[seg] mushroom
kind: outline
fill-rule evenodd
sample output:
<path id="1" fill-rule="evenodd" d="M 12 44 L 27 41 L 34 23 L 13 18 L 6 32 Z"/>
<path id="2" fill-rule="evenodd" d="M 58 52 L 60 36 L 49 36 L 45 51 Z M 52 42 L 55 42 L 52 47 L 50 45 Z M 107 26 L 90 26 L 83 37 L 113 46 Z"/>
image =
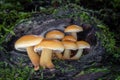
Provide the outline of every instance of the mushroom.
<path id="1" fill-rule="evenodd" d="M 74 38 L 74 37 L 70 35 L 66 35 L 62 40 L 64 43 L 64 41 L 70 43 L 71 42 L 75 44 L 74 45 L 76 44 L 74 42 L 78 41 Z M 65 51 L 63 55 L 64 60 L 65 59 L 69 59 L 71 54 L 71 50 L 69 49 L 66 50 L 65 48 Z"/>
<path id="2" fill-rule="evenodd" d="M 63 51 L 64 50 L 64 46 L 63 45 L 59 40 L 50 40 L 44 39 L 41 43 L 35 46 L 34 49 L 35 53 L 38 49 L 41 50 L 42 50 L 40 61 L 40 65 L 44 68 L 51 68 L 49 69 L 54 68 L 54 64 L 52 62 L 52 51 L 55 50 Z"/>
<path id="3" fill-rule="evenodd" d="M 79 49 L 78 50 L 76 54 L 77 55 L 75 55 L 70 59 L 74 60 L 78 60 L 81 56 L 83 51 L 83 49 L 88 48 L 90 48 L 90 44 L 88 42 L 84 41 L 77 41 L 77 45 Z"/>
<path id="4" fill-rule="evenodd" d="M 34 53 L 34 49 L 33 49 L 35 45 L 39 44 L 43 39 L 43 37 L 34 35 L 25 35 L 23 36 L 16 41 L 14 47 L 15 45 L 15 49 L 19 51 L 27 51 L 27 53 L 31 61 L 34 66 L 34 70 L 38 70 L 39 68 L 39 59 L 40 59 L 39 55 L 35 52 Z"/>
<path id="5" fill-rule="evenodd" d="M 56 39 L 61 40 L 64 36 L 65 34 L 62 32 L 58 30 L 51 30 L 53 31 L 49 31 L 46 35 L 45 38 L 48 39 Z M 54 54 L 52 54 L 56 56 L 60 59 L 63 59 L 62 56 L 61 52 L 59 51 L 53 51 Z"/>
<path id="6" fill-rule="evenodd" d="M 70 57 L 71 51 L 69 50 L 74 50 L 78 49 L 78 48 L 75 42 L 69 41 L 62 41 L 63 44 L 65 49 L 63 57 L 65 59 L 70 59 Z"/>
<path id="7" fill-rule="evenodd" d="M 79 32 L 83 31 L 83 28 L 77 25 L 71 25 L 67 27 L 64 31 L 65 32 L 70 32 L 72 36 L 74 36 L 76 39 L 77 41 L 77 32 Z"/>
<path id="8" fill-rule="evenodd" d="M 64 36 L 64 33 L 58 30 L 51 30 L 53 31 L 49 31 L 46 35 L 45 38 L 48 39 L 57 39 L 61 40 Z"/>
<path id="9" fill-rule="evenodd" d="M 70 35 L 66 35 L 62 40 L 63 41 L 71 41 L 76 42 L 77 41 L 76 38 Z"/>

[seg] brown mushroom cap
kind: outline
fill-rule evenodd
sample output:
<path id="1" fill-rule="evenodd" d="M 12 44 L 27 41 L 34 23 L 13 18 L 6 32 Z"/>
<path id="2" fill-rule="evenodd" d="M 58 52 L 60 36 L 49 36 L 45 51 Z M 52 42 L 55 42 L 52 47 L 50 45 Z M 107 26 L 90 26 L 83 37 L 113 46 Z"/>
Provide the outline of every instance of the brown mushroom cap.
<path id="1" fill-rule="evenodd" d="M 47 38 L 45 39 L 62 39 L 64 37 L 64 33 L 60 31 L 56 30 L 51 30 L 53 31 L 48 32 L 45 37 Z"/>
<path id="2" fill-rule="evenodd" d="M 66 35 L 62 40 L 63 41 L 71 41 L 76 42 L 77 41 L 76 38 L 70 35 Z"/>
<path id="3" fill-rule="evenodd" d="M 90 44 L 88 42 L 84 41 L 77 41 L 77 44 L 79 49 L 90 48 Z"/>
<path id="4" fill-rule="evenodd" d="M 63 44 L 65 49 L 75 50 L 78 49 L 78 48 L 75 42 L 71 41 L 62 41 Z"/>
<path id="5" fill-rule="evenodd" d="M 44 40 L 39 44 L 34 47 L 34 51 L 36 52 L 39 48 L 40 50 L 44 48 L 54 50 L 58 50 L 62 52 L 64 49 L 64 47 L 62 43 L 58 40 L 45 40 L 47 39 Z"/>
<path id="6" fill-rule="evenodd" d="M 21 51 L 26 51 L 26 48 L 32 46 L 34 46 L 40 43 L 43 39 L 43 37 L 35 35 L 26 35 L 24 36 L 23 36 L 16 41 L 14 47 L 15 45 L 15 49 Z"/>
<path id="7" fill-rule="evenodd" d="M 83 28 L 77 25 L 71 25 L 67 27 L 64 32 L 78 32 L 83 31 Z"/>

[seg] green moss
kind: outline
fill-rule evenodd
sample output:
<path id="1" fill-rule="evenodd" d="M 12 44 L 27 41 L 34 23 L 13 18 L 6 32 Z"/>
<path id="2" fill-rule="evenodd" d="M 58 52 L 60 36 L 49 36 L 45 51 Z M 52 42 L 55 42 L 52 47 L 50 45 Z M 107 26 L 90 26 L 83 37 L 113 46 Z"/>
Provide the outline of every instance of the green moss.
<path id="1" fill-rule="evenodd" d="M 6 35 L 10 34 L 15 35 L 13 31 L 15 25 L 22 20 L 22 21 L 27 18 L 31 16 L 31 13 L 19 12 L 18 12 L 14 10 L 10 11 L 9 13 L 5 12 L 0 12 L 1 19 L 0 17 L 1 21 L 0 28 L 0 43 L 1 47 L 0 45 L 0 50 L 3 49 L 3 45 L 2 44 L 10 40 L 5 38 L 8 36 Z"/>
<path id="2" fill-rule="evenodd" d="M 89 68 L 88 68 L 84 70 L 83 70 L 74 77 L 80 77 L 78 76 L 85 75 L 91 73 L 102 72 L 107 73 L 111 71 L 106 67 L 91 67 Z"/>
<path id="3" fill-rule="evenodd" d="M 120 57 L 115 55 L 119 55 L 117 52 L 116 54 L 115 45 L 116 42 L 114 37 L 115 37 L 114 33 L 109 31 L 109 28 L 103 24 L 98 24 L 97 27 L 99 28 L 100 32 L 101 33 L 96 32 L 96 36 L 98 37 L 101 42 L 103 47 L 105 47 L 105 48 L 107 52 L 108 53 L 105 53 L 110 55 L 111 54 L 115 57 Z"/>
<path id="4" fill-rule="evenodd" d="M 108 27 L 102 24 L 100 24 L 96 26 L 101 30 L 101 35 L 100 35 L 97 33 L 96 33 L 98 38 L 102 41 L 103 42 L 101 42 L 108 52 L 109 52 L 114 48 L 115 44 L 114 33 L 110 32 Z"/>
<path id="5" fill-rule="evenodd" d="M 26 79 L 27 80 L 30 76 L 29 75 L 31 72 L 31 68 L 27 67 L 27 66 L 23 68 L 24 67 L 15 68 L 17 67 L 11 67 L 5 62 L 0 62 L 0 80 L 25 80 Z"/>

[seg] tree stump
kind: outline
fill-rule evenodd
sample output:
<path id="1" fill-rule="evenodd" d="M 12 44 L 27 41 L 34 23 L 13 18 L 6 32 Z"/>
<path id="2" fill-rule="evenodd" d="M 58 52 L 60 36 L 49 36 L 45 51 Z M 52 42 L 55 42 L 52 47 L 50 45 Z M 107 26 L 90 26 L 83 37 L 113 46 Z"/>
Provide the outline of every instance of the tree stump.
<path id="1" fill-rule="evenodd" d="M 39 74 L 43 73 L 44 76 L 42 77 L 45 79 L 62 80 L 67 80 L 65 79 L 72 80 L 73 80 L 73 77 L 82 70 L 88 67 L 92 66 L 92 63 L 99 63 L 102 59 L 102 55 L 103 57 L 105 50 L 104 52 L 104 47 L 102 47 L 101 42 L 97 37 L 95 34 L 97 33 L 95 32 L 99 32 L 96 26 L 89 23 L 86 23 L 82 22 L 80 18 L 75 19 L 74 16 L 70 18 L 57 18 L 53 15 L 47 15 L 37 14 L 37 16 L 31 17 L 31 18 L 21 22 L 15 26 L 14 30 L 15 34 L 13 37 L 13 35 L 9 35 L 10 40 L 7 44 L 6 46 L 10 46 L 5 48 L 7 49 L 5 50 L 9 51 L 9 56 L 10 60 L 14 65 L 18 66 L 21 64 L 23 67 L 26 66 L 32 67 L 32 65 L 28 57 L 26 52 L 20 52 L 15 50 L 14 48 L 14 44 L 17 39 L 24 35 L 29 34 L 41 35 L 44 36 L 48 31 L 56 29 L 61 31 L 63 32 L 65 28 L 69 25 L 74 24 L 82 26 L 84 31 L 77 34 L 78 38 L 78 40 L 84 40 L 91 44 L 91 48 L 89 49 L 84 49 L 84 51 L 82 57 L 78 60 L 73 60 L 75 61 L 69 60 L 64 60 L 66 61 L 60 60 L 53 60 L 54 65 L 55 63 L 56 69 L 56 70 L 52 72 L 46 69 L 47 70 L 41 70 L 37 72 L 32 75 L 31 80 L 36 79 L 38 79 L 42 76 Z M 60 15 L 60 16 L 64 14 L 68 14 L 67 12 L 63 12 L 62 10 L 62 12 L 57 15 L 61 14 Z"/>

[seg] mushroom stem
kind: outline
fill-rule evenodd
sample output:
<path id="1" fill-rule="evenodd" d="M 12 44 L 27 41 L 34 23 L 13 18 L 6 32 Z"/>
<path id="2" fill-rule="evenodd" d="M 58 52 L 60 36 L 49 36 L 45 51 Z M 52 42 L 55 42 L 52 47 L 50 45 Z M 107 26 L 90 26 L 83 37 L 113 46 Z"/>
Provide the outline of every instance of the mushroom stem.
<path id="1" fill-rule="evenodd" d="M 52 62 L 52 50 L 44 48 L 42 51 L 40 61 L 40 65 L 44 68 L 54 68 L 54 64 Z"/>
<path id="2" fill-rule="evenodd" d="M 65 49 L 63 57 L 65 59 L 70 59 L 70 57 L 71 51 L 69 49 Z"/>
<path id="3" fill-rule="evenodd" d="M 77 33 L 76 32 L 72 32 L 71 34 L 77 41 Z"/>
<path id="4" fill-rule="evenodd" d="M 55 56 L 60 59 L 63 59 L 63 57 L 60 51 L 54 51 Z"/>
<path id="5" fill-rule="evenodd" d="M 31 47 L 27 47 L 27 53 L 31 61 L 34 66 L 34 70 L 38 70 L 39 68 L 39 64 L 40 56 L 35 52 L 34 51 L 34 47 L 32 45 Z"/>
<path id="6" fill-rule="evenodd" d="M 83 49 L 79 49 L 76 54 L 77 55 L 75 55 L 71 58 L 69 58 L 73 60 L 77 60 L 81 57 L 83 50 Z"/>

